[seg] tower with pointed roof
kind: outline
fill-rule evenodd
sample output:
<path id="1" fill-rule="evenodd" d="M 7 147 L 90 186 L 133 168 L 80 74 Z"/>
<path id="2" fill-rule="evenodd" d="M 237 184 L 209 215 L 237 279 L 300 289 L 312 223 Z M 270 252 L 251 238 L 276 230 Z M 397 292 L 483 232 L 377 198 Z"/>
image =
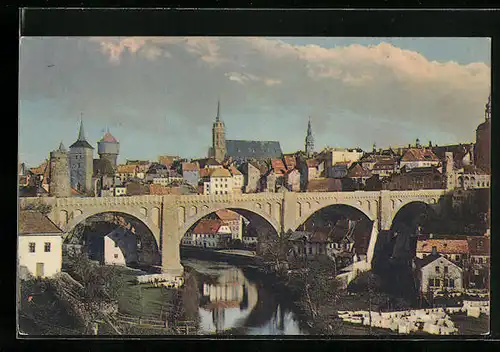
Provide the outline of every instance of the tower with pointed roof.
<path id="1" fill-rule="evenodd" d="M 307 134 L 305 140 L 305 152 L 308 158 L 312 156 L 314 152 L 314 138 L 312 134 L 311 122 L 310 117 L 308 123 Z"/>
<path id="2" fill-rule="evenodd" d="M 220 120 L 220 101 L 218 101 L 217 108 L 217 112 L 216 119 L 213 125 L 212 132 L 212 146 L 209 153 L 209 157 L 211 157 L 220 162 L 224 160 L 226 155 L 225 124 Z"/>
<path id="3" fill-rule="evenodd" d="M 71 195 L 70 172 L 68 160 L 68 154 L 62 142 L 61 142 L 58 149 L 53 151 L 50 153 L 49 174 L 48 178 L 49 190 L 49 195 L 53 197 L 70 197 Z"/>
<path id="4" fill-rule="evenodd" d="M 93 148 L 87 141 L 85 137 L 83 124 L 83 120 L 81 117 L 79 132 L 77 141 L 70 146 L 69 157 L 70 173 L 71 187 L 80 192 L 88 194 L 92 192 L 93 186 L 92 187 L 93 164 Z"/>
<path id="5" fill-rule="evenodd" d="M 98 152 L 100 159 L 105 159 L 109 160 L 112 166 L 116 169 L 117 164 L 117 160 L 119 153 L 119 143 L 114 136 L 110 133 L 108 129 L 101 140 L 98 143 Z"/>

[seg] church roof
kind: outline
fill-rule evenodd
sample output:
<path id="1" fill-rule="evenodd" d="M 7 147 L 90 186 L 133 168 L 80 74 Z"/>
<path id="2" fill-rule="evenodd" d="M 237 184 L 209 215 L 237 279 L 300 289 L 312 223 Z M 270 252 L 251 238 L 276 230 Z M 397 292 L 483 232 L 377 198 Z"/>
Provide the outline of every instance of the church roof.
<path id="1" fill-rule="evenodd" d="M 80 126 L 79 133 L 77 141 L 70 146 L 70 148 L 84 148 L 95 149 L 86 141 L 85 137 L 83 125 L 83 121 L 81 121 Z"/>
<path id="2" fill-rule="evenodd" d="M 277 141 L 258 141 L 236 140 L 226 140 L 226 155 L 236 159 L 239 158 L 246 158 L 244 159 L 253 158 L 258 159 L 281 158 L 282 154 L 280 143 Z"/>

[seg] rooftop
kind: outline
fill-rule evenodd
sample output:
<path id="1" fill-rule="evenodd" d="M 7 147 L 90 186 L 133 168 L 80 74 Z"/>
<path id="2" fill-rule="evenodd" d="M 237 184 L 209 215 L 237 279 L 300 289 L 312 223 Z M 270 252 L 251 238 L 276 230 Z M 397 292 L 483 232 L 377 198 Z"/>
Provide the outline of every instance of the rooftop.
<path id="1" fill-rule="evenodd" d="M 237 213 L 233 211 L 227 209 L 224 209 L 216 211 L 216 215 L 220 220 L 227 221 L 239 220 L 240 219 L 240 215 Z"/>
<path id="2" fill-rule="evenodd" d="M 401 160 L 402 161 L 439 161 L 439 158 L 435 155 L 431 149 L 427 148 L 409 148 L 404 154 Z"/>
<path id="3" fill-rule="evenodd" d="M 236 159 L 241 158 L 245 159 L 252 158 L 258 159 L 279 158 L 282 156 L 282 152 L 280 144 L 278 141 L 260 141 L 238 140 L 226 140 L 226 155 Z"/>
<path id="4" fill-rule="evenodd" d="M 217 234 L 219 230 L 223 223 L 219 220 L 213 219 L 203 219 L 198 222 L 198 223 L 192 232 L 192 233 L 197 234 Z"/>
<path id="5" fill-rule="evenodd" d="M 186 162 L 182 163 L 182 171 L 199 171 L 199 169 L 200 169 L 198 164 L 194 162 Z"/>
<path id="6" fill-rule="evenodd" d="M 443 254 L 468 254 L 469 250 L 468 241 L 465 239 L 461 240 L 455 239 L 428 239 L 426 240 L 418 240 L 416 252 L 425 253 L 431 253 L 433 247 L 436 247 L 437 252 Z"/>
<path id="7" fill-rule="evenodd" d="M 36 211 L 25 211 L 21 210 L 19 214 L 18 230 L 20 235 L 26 235 L 49 234 L 62 234 L 63 232 L 60 228 L 53 223 L 48 217 Z"/>
<path id="8" fill-rule="evenodd" d="M 232 177 L 230 171 L 224 168 L 216 168 L 211 172 L 210 173 L 210 177 Z"/>
<path id="9" fill-rule="evenodd" d="M 114 143 L 118 143 L 118 142 L 114 136 L 109 132 L 107 132 L 100 141 L 101 142 Z"/>

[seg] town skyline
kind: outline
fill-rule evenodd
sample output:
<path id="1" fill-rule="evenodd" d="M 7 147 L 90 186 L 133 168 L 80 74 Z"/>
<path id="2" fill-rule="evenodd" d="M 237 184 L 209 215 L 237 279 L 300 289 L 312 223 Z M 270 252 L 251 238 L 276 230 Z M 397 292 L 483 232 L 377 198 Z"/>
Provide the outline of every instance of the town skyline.
<path id="1" fill-rule="evenodd" d="M 211 126 L 215 119 L 217 99 L 221 99 L 221 119 L 226 125 L 227 139 L 262 139 L 279 141 L 285 153 L 303 150 L 308 121 L 310 116 L 317 151 L 328 146 L 371 150 L 374 141 L 378 148 L 406 146 L 419 138 L 422 145 L 464 143 L 473 142 L 475 128 L 483 119 L 490 83 L 489 38 L 450 40 L 448 45 L 434 45 L 434 57 L 429 49 L 422 55 L 420 48 L 433 39 L 372 39 L 371 43 L 358 38 L 290 38 L 158 38 L 24 38 L 21 48 L 20 101 L 20 160 L 34 166 L 47 158 L 50 151 L 56 149 L 61 141 L 67 147 L 76 140 L 81 111 L 87 139 L 94 147 L 107 128 L 121 143 L 121 159 L 154 159 L 163 154 L 178 155 L 184 158 L 206 157 L 211 141 Z M 292 69 L 306 65 L 308 70 L 296 71 L 297 75 L 294 80 L 278 62 Z M 348 59 L 358 61 L 358 69 L 352 70 L 348 64 Z M 394 90 L 377 96 L 374 92 L 387 89 L 394 84 Z M 374 72 L 385 67 L 384 75 Z M 206 83 L 213 83 L 212 89 L 207 89 Z M 408 61 L 418 63 L 408 68 Z M 110 92 L 112 85 L 120 92 Z M 87 66 L 86 70 L 76 67 L 80 65 Z M 71 52 L 69 59 L 62 57 Z"/>

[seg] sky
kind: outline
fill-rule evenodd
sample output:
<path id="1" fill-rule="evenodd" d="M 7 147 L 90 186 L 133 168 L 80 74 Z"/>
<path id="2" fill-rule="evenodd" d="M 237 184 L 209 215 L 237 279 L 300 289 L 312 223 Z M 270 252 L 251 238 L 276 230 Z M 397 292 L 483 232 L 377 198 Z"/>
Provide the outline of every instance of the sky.
<path id="1" fill-rule="evenodd" d="M 310 117 L 317 151 L 327 146 L 371 149 L 374 142 L 380 147 L 414 144 L 417 137 L 424 145 L 430 141 L 439 145 L 474 142 L 476 126 L 484 120 L 484 107 L 490 92 L 490 38 L 333 38 L 198 37 L 24 37 L 20 41 L 19 128 L 19 160 L 31 166 L 39 165 L 62 142 L 67 148 L 76 140 L 82 115 L 87 139 L 94 147 L 107 128 L 120 142 L 119 163 L 129 159 L 157 160 L 158 155 L 178 155 L 185 158 L 206 157 L 211 141 L 211 129 L 220 99 L 222 121 L 226 124 L 226 139 L 277 140 L 285 153 L 303 149 L 307 123 Z"/>

